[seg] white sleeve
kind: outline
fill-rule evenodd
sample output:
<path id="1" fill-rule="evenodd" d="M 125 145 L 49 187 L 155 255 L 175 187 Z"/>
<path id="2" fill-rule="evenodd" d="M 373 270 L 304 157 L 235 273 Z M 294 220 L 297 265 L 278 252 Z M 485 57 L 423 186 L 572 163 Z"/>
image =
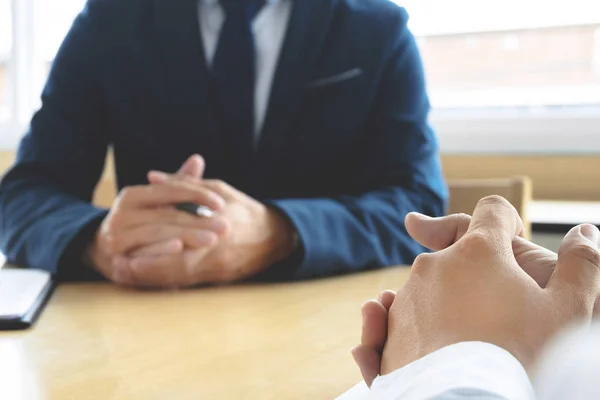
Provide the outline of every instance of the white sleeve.
<path id="1" fill-rule="evenodd" d="M 378 377 L 373 384 L 370 393 L 363 382 L 337 399 L 339 400 L 458 400 L 462 399 L 479 400 L 534 400 L 535 396 L 532 385 L 524 368 L 512 354 L 494 345 L 478 342 L 465 342 L 446 347 L 406 366 L 388 375 Z"/>
<path id="2" fill-rule="evenodd" d="M 539 400 L 585 399 L 600 399 L 600 388 L 598 374 L 600 370 L 600 324 L 597 323 L 591 327 L 584 326 L 571 328 L 556 338 L 548 347 L 538 366 L 538 371 L 535 381 L 535 385 Z"/>
<path id="3" fill-rule="evenodd" d="M 335 399 L 336 400 L 367 400 L 371 399 L 370 395 L 371 395 L 370 391 L 364 380 L 346 392 Z"/>

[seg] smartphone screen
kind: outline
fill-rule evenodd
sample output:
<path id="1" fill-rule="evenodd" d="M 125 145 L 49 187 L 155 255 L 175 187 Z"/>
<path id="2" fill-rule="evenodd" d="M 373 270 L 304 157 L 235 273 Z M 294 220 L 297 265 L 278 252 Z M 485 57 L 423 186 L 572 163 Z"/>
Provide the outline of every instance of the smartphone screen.
<path id="1" fill-rule="evenodd" d="M 16 330 L 29 328 L 36 320 L 44 307 L 52 292 L 54 285 L 51 275 L 45 271 L 29 269 L 22 269 L 2 268 L 0 271 L 0 330 Z"/>

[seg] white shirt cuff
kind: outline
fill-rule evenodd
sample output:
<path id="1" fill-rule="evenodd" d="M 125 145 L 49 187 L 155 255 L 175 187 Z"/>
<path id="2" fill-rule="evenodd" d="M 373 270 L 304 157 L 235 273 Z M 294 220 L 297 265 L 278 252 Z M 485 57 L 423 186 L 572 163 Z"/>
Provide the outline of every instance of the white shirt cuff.
<path id="1" fill-rule="evenodd" d="M 505 350 L 491 344 L 478 342 L 465 342 L 446 347 L 424 357 L 388 375 L 378 377 L 372 385 L 370 393 L 366 392 L 364 383 L 358 385 L 337 399 L 340 400 L 354 400 L 373 399 L 382 400 L 449 399 L 471 398 L 476 395 L 499 399 L 522 400 L 534 400 L 535 396 L 532 385 L 524 368 L 514 356 Z"/>

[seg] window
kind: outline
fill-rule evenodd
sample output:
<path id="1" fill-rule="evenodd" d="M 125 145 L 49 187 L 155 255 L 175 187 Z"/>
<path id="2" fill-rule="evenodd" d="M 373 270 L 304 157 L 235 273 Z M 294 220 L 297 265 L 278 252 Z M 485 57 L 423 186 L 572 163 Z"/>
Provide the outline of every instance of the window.
<path id="1" fill-rule="evenodd" d="M 393 0 L 408 10 L 410 17 L 409 27 L 417 37 L 425 66 L 432 105 L 434 109 L 432 119 L 437 127 L 444 150 L 512 150 L 518 143 L 518 150 L 538 152 L 541 147 L 553 152 L 585 151 L 600 152 L 600 3 L 588 0 L 572 0 L 568 3 L 539 0 Z"/>
<path id="2" fill-rule="evenodd" d="M 35 0 L 35 6 L 33 12 L 34 23 L 35 65 L 37 69 L 36 74 L 37 79 L 36 83 L 35 91 L 40 93 L 44 84 L 52 62 L 57 51 L 77 15 L 82 9 L 86 0 Z"/>
<path id="3" fill-rule="evenodd" d="M 9 60 L 11 59 L 12 47 L 12 30 L 11 5 L 9 0 L 0 0 L 0 126 L 9 122 L 11 112 L 9 104 L 10 100 L 9 95 L 10 91 L 8 87 L 9 83 Z"/>
<path id="4" fill-rule="evenodd" d="M 0 148 L 14 148 L 33 112 L 40 104 L 39 97 L 48 73 L 48 69 L 61 42 L 71 25 L 74 18 L 83 7 L 85 0 L 0 0 Z"/>
<path id="5" fill-rule="evenodd" d="M 411 28 L 419 38 L 419 43 L 426 67 L 434 105 L 439 108 L 463 108 L 565 106 L 600 105 L 600 72 L 597 66 L 600 48 L 600 6 L 589 0 L 572 0 L 567 6 L 540 0 L 509 0 L 495 1 L 455 0 L 451 2 L 440 0 L 399 0 L 395 2 L 406 5 L 411 16 Z"/>
<path id="6" fill-rule="evenodd" d="M 417 37 L 424 61 L 433 108 L 432 122 L 438 132 L 443 152 L 571 152 L 600 153 L 600 2 L 591 0 L 571 0 L 567 2 L 550 2 L 542 0 L 392 0 L 406 8 L 411 16 L 410 27 Z M 39 97 L 52 60 L 73 19 L 82 8 L 86 0 L 0 0 L 0 147 L 14 147 L 35 109 L 39 106 Z"/>

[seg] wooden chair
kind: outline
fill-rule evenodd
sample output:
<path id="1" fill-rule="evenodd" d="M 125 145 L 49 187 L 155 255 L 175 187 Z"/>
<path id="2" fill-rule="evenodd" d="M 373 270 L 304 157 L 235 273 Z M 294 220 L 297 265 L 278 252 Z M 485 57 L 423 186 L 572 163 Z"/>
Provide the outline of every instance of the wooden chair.
<path id="1" fill-rule="evenodd" d="M 516 209 L 523 220 L 525 229 L 526 237 L 531 239 L 531 223 L 528 218 L 527 208 L 532 199 L 532 185 L 531 180 L 527 177 L 516 177 L 505 179 L 468 179 L 448 180 L 449 192 L 449 201 L 448 214 L 463 213 L 472 214 L 479 200 L 490 195 L 499 195 L 507 199 Z"/>

